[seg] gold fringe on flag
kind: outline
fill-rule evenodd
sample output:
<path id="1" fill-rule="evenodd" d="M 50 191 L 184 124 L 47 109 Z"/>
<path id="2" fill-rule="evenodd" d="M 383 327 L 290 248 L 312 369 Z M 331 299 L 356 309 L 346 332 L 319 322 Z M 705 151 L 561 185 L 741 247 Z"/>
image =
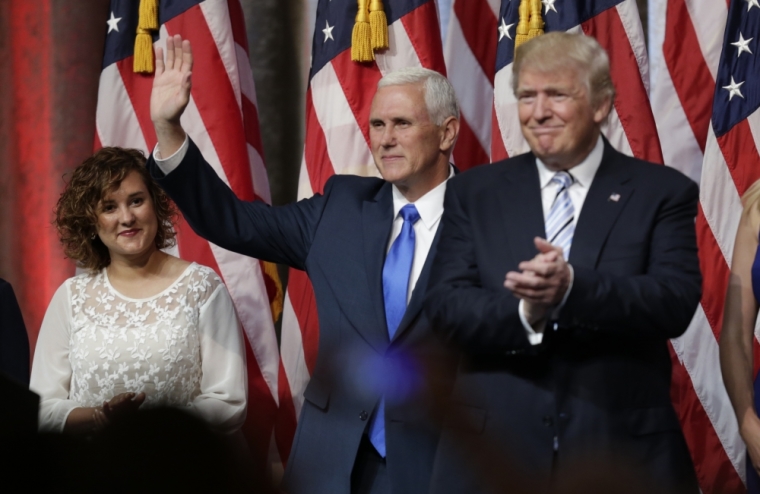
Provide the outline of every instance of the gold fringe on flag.
<path id="1" fill-rule="evenodd" d="M 374 60 L 374 53 L 372 47 L 372 37 L 371 28 L 369 20 L 368 0 L 358 0 L 358 9 L 352 34 L 351 57 L 354 62 L 369 62 Z"/>
<path id="2" fill-rule="evenodd" d="M 139 8 L 139 17 L 138 26 L 143 29 L 152 30 L 159 30 L 158 19 L 158 0 L 141 0 Z"/>
<path id="3" fill-rule="evenodd" d="M 515 43 L 515 51 L 522 44 L 529 40 L 530 24 L 530 13 L 531 11 L 530 0 L 521 0 L 518 9 L 519 20 L 516 28 Z"/>
<path id="4" fill-rule="evenodd" d="M 530 3 L 531 10 L 530 15 L 529 31 L 528 38 L 531 39 L 544 34 L 544 30 L 543 29 L 545 24 L 542 18 L 541 9 L 542 5 L 541 0 L 531 0 Z"/>
<path id="5" fill-rule="evenodd" d="M 276 264 L 264 261 L 260 261 L 264 269 L 264 279 L 270 302 L 270 308 L 272 315 L 273 321 L 277 321 L 282 313 L 284 304 L 284 295 L 282 285 L 277 268 Z"/>
<path id="6" fill-rule="evenodd" d="M 133 71 L 137 73 L 147 73 L 149 74 L 154 72 L 154 56 L 152 40 L 152 31 L 159 30 L 158 13 L 158 0 L 140 0 L 138 25 L 134 51 Z"/>
<path id="7" fill-rule="evenodd" d="M 372 49 L 375 50 L 387 49 L 389 47 L 388 30 L 387 18 L 383 6 L 382 0 L 371 0 L 369 11 L 369 18 L 371 27 L 372 45 Z"/>

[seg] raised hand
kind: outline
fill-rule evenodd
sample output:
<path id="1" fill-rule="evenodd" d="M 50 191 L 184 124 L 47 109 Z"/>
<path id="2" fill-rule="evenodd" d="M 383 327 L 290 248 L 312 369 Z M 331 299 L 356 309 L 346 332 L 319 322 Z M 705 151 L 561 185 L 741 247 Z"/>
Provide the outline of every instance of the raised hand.
<path id="1" fill-rule="evenodd" d="M 167 38 L 166 45 L 166 61 L 164 62 L 163 51 L 160 47 L 156 49 L 156 70 L 151 94 L 150 107 L 150 112 L 156 133 L 160 155 L 167 157 L 175 153 L 183 145 L 185 138 L 185 133 L 180 124 L 180 118 L 188 103 L 190 96 L 193 59 L 190 42 L 182 39 L 179 35 Z"/>
<path id="2" fill-rule="evenodd" d="M 191 85 L 191 78 L 193 63 L 193 58 L 190 44 L 188 40 L 183 41 L 179 34 L 168 38 L 166 42 L 166 61 L 164 62 L 162 48 L 158 47 L 156 51 L 156 67 L 150 102 L 150 110 L 151 118 L 156 126 L 160 123 L 179 123 L 179 119 L 189 101 Z"/>

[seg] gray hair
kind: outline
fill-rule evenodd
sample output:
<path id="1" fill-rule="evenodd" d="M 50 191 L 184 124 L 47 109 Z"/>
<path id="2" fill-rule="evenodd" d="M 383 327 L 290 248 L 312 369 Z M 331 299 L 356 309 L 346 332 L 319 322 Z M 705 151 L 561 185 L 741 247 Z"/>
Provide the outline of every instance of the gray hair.
<path id="1" fill-rule="evenodd" d="M 430 119 L 437 125 L 442 125 L 445 120 L 452 116 L 459 119 L 460 114 L 459 107 L 454 89 L 446 77 L 435 71 L 419 67 L 408 67 L 390 73 L 381 78 L 377 85 L 378 89 L 389 86 L 412 84 L 423 84 L 426 105 Z"/>
<path id="2" fill-rule="evenodd" d="M 577 69 L 584 80 L 592 105 L 596 107 L 608 98 L 613 104 L 615 96 L 615 89 L 611 79 L 609 58 L 606 52 L 594 38 L 580 34 L 557 31 L 538 36 L 523 44 L 516 51 L 513 66 L 513 76 L 512 81 L 513 91 L 517 92 L 520 69 L 529 68 L 544 73 L 550 73 L 558 70 L 570 68 Z"/>

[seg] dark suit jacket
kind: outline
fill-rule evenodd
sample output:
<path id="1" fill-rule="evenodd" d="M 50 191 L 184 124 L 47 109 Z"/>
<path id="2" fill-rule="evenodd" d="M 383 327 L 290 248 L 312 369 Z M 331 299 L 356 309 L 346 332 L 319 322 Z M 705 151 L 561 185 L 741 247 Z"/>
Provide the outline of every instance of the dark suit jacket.
<path id="1" fill-rule="evenodd" d="M 432 336 L 421 308 L 436 242 L 419 279 L 405 315 L 393 340 L 389 342 L 382 291 L 382 268 L 393 219 L 392 185 L 380 179 L 335 175 L 327 183 L 323 194 L 283 207 L 270 207 L 262 202 L 240 202 L 204 160 L 193 142 L 179 168 L 164 177 L 151 157 L 147 167 L 180 208 L 193 229 L 203 237 L 228 250 L 307 271 L 314 286 L 320 329 L 318 359 L 308 387 L 284 481 L 286 491 L 292 493 L 349 493 L 352 469 L 361 438 L 383 391 L 367 385 L 367 377 L 395 375 L 399 382 L 412 382 L 423 377 L 421 373 L 396 371 L 414 369 L 429 358 L 437 362 L 448 357 L 442 344 Z M 421 400 L 420 386 L 405 398 L 386 395 L 386 426 L 387 466 L 394 493 L 426 493 L 439 434 L 427 415 L 427 408 Z"/>
<path id="2" fill-rule="evenodd" d="M 7 281 L 0 279 L 0 370 L 19 383 L 24 385 L 28 388 L 30 375 L 29 358 L 29 342 L 21 312 L 12 287 Z"/>
<path id="3" fill-rule="evenodd" d="M 618 154 L 606 141 L 603 158 L 578 217 L 569 262 L 574 267 L 574 285 L 556 321 L 548 324 L 542 345 L 531 346 L 518 316 L 518 299 L 502 286 L 507 272 L 518 271 L 519 262 L 535 257 L 534 237 L 545 235 L 539 180 L 534 155 L 528 154 L 474 169 L 451 180 L 447 188 L 441 238 L 424 307 L 435 330 L 466 352 L 458 372 L 451 402 L 451 428 L 444 427 L 433 478 L 434 492 L 477 492 L 486 490 L 458 452 L 468 442 L 481 442 L 512 458 L 517 469 L 541 479 L 557 478 L 557 469 L 583 457 L 601 458 L 624 457 L 630 466 L 640 467 L 656 478 L 660 487 L 695 486 L 693 469 L 670 398 L 671 365 L 666 341 L 685 332 L 699 301 L 701 286 L 694 225 L 699 194 L 695 184 L 675 170 Z"/>

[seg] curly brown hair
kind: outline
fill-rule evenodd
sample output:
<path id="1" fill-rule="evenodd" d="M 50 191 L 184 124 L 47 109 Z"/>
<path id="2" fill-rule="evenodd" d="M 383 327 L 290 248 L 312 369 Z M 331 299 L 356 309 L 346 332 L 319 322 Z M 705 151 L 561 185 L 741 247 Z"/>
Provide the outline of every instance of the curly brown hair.
<path id="1" fill-rule="evenodd" d="M 174 222 L 177 215 L 176 207 L 166 194 L 154 181 L 145 167 L 146 159 L 140 150 L 106 146 L 87 159 L 75 169 L 56 205 L 54 223 L 58 231 L 65 255 L 76 262 L 80 267 L 91 270 L 99 270 L 109 265 L 111 261 L 109 251 L 97 235 L 98 205 L 107 194 L 119 188 L 122 181 L 133 171 L 140 175 L 151 197 L 158 223 L 158 227 L 155 239 L 156 247 L 160 249 L 173 246 L 175 242 Z"/>

